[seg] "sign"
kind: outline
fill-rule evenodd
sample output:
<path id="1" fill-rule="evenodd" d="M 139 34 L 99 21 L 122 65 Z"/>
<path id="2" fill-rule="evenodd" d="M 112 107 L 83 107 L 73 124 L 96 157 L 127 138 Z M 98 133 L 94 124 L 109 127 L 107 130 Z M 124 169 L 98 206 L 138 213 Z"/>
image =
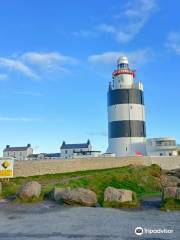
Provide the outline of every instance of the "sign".
<path id="1" fill-rule="evenodd" d="M 0 158 L 0 178 L 12 178 L 13 176 L 13 172 L 14 160 L 11 158 Z"/>

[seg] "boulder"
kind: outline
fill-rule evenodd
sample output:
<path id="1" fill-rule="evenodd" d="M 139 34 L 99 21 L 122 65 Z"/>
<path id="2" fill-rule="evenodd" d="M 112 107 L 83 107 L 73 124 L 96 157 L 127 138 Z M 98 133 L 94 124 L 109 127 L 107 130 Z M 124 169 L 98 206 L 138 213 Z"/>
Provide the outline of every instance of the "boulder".
<path id="1" fill-rule="evenodd" d="M 104 196 L 104 201 L 107 202 L 132 202 L 133 200 L 133 192 L 131 190 L 121 189 L 117 189 L 112 187 L 108 187 L 105 189 Z"/>
<path id="2" fill-rule="evenodd" d="M 53 191 L 51 193 L 51 199 L 55 200 L 56 201 L 63 201 L 63 199 L 65 196 L 65 195 L 69 193 L 70 188 L 66 188 L 54 187 Z"/>
<path id="3" fill-rule="evenodd" d="M 169 174 L 174 176 L 180 179 L 180 167 L 179 169 L 175 169 L 168 172 Z"/>
<path id="4" fill-rule="evenodd" d="M 168 175 L 162 175 L 161 178 L 161 185 L 164 187 L 177 187 L 180 183 L 180 179 L 174 176 Z"/>
<path id="5" fill-rule="evenodd" d="M 179 186 L 176 190 L 176 199 L 179 199 L 180 201 L 180 190 Z"/>
<path id="6" fill-rule="evenodd" d="M 63 201 L 64 203 L 71 204 L 77 204 L 90 207 L 93 206 L 95 206 L 97 203 L 97 198 L 96 193 L 95 193 L 92 191 L 87 189 L 81 188 L 69 189 L 71 188 L 55 188 L 54 191 L 54 199 Z"/>
<path id="7" fill-rule="evenodd" d="M 2 183 L 0 181 L 0 197 L 2 194 Z"/>
<path id="8" fill-rule="evenodd" d="M 172 198 L 176 198 L 176 195 L 177 187 L 164 187 L 163 190 L 163 199 Z"/>
<path id="9" fill-rule="evenodd" d="M 38 182 L 34 181 L 30 181 L 32 182 L 29 182 L 22 186 L 20 190 L 18 191 L 17 196 L 23 199 L 24 198 L 30 198 L 34 197 L 39 198 L 39 197 L 41 193 L 41 186 Z"/>
<path id="10" fill-rule="evenodd" d="M 165 174 L 169 175 L 174 176 L 180 179 L 180 167 L 179 169 L 175 169 L 167 171 L 163 171 L 165 172 Z"/>

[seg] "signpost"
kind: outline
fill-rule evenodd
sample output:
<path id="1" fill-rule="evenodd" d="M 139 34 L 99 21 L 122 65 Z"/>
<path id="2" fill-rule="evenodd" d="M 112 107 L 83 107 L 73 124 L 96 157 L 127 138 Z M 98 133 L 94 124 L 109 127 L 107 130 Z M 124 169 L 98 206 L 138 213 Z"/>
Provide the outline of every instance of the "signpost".
<path id="1" fill-rule="evenodd" d="M 0 179 L 4 179 L 7 178 L 5 179 L 13 178 L 13 174 L 14 160 L 11 158 L 0 158 Z"/>

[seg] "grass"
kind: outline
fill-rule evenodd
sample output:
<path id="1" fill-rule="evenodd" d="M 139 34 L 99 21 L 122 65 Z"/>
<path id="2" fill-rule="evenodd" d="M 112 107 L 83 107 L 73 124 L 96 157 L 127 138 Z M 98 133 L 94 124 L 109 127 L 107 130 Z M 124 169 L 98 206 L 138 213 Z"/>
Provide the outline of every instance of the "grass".
<path id="1" fill-rule="evenodd" d="M 168 198 L 166 199 L 162 202 L 162 208 L 160 209 L 165 210 L 180 210 L 180 199 Z"/>
<path id="2" fill-rule="evenodd" d="M 42 186 L 42 195 L 47 196 L 50 191 L 56 186 L 61 187 L 72 187 L 70 188 L 83 187 L 89 189 L 97 193 L 98 202 L 102 205 L 107 206 L 108 204 L 103 202 L 104 191 L 106 187 L 111 186 L 117 188 L 123 188 L 131 190 L 135 192 L 137 196 L 137 201 L 135 201 L 131 204 L 137 205 L 137 203 L 142 197 L 152 195 L 158 195 L 161 189 L 160 178 L 161 171 L 158 166 L 153 164 L 149 167 L 135 167 L 131 165 L 119 168 L 100 170 L 84 171 L 80 172 L 68 173 L 50 174 L 38 176 L 29 177 L 25 178 L 21 177 L 15 178 L 10 180 L 10 182 L 3 183 L 3 196 L 8 197 L 12 195 L 15 195 L 19 188 L 25 183 L 29 181 L 38 181 Z M 123 204 L 129 207 L 129 203 Z M 113 207 L 116 204 L 112 203 Z"/>

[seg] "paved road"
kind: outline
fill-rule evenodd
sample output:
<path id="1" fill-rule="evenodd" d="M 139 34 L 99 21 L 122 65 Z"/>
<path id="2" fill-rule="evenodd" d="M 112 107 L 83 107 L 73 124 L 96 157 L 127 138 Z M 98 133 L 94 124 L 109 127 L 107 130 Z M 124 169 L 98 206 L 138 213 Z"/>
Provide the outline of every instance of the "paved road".
<path id="1" fill-rule="evenodd" d="M 54 240 L 112 240 L 116 239 L 121 240 L 129 240 L 144 239 L 149 240 L 180 239 L 180 212 L 164 212 L 154 209 L 149 210 L 127 211 L 112 209 L 95 208 L 75 207 L 62 207 L 49 202 L 36 205 L 21 205 L 6 203 L 0 203 L 0 240 L 39 240 L 43 239 Z M 174 233 L 158 234 L 144 234 L 140 236 L 135 235 L 134 230 L 137 226 L 141 226 L 142 228 L 155 229 L 170 229 L 174 231 Z"/>

